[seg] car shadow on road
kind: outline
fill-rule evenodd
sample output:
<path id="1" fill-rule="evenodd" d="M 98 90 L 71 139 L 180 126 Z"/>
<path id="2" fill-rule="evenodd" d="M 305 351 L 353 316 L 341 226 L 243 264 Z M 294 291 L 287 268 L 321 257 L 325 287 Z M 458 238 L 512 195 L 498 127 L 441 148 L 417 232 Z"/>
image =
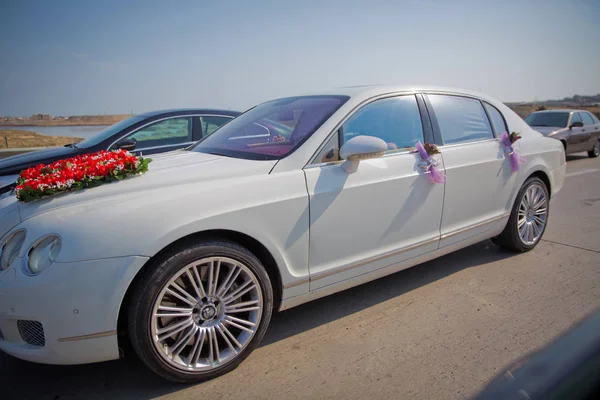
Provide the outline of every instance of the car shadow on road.
<path id="1" fill-rule="evenodd" d="M 580 160 L 585 159 L 589 159 L 590 157 L 586 154 L 588 153 L 576 153 L 572 154 L 566 155 L 566 158 L 567 162 L 572 161 Z"/>
<path id="2" fill-rule="evenodd" d="M 260 346 L 265 346 L 363 310 L 375 305 L 400 296 L 415 289 L 429 284 L 467 268 L 480 266 L 516 255 L 498 247 L 488 240 L 436 259 L 376 280 L 282 312 L 274 314 L 268 330 Z"/>
<path id="3" fill-rule="evenodd" d="M 159 378 L 151 372 L 133 355 L 121 360 L 95 364 L 76 366 L 54 366 L 37 364 L 21 361 L 0 352 L 0 385 L 3 399 L 37 399 L 45 400 L 88 399 L 148 399 L 182 390 L 192 385 L 174 384 Z M 268 345 L 368 308 L 377 304 L 399 296 L 470 267 L 482 267 L 488 264 L 514 255 L 495 246 L 489 241 L 485 241 L 437 259 L 362 285 L 286 311 L 274 314 L 271 324 L 261 346 Z"/>

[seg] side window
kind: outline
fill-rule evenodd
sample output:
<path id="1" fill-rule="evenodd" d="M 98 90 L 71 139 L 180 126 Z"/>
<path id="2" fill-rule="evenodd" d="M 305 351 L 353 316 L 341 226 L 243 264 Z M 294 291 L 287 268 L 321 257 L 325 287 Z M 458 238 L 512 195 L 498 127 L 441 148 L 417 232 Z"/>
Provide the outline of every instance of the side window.
<path id="1" fill-rule="evenodd" d="M 508 132 L 508 127 L 507 129 L 506 123 L 500 111 L 493 106 L 489 104 L 484 102 L 484 105 L 488 114 L 490 117 L 496 136 L 500 136 L 503 132 Z"/>
<path id="2" fill-rule="evenodd" d="M 492 132 L 489 121 L 481 104 L 478 100 L 464 97 L 445 95 L 427 95 L 432 106 L 445 144 L 450 144 L 489 139 L 493 138 Z"/>
<path id="3" fill-rule="evenodd" d="M 374 136 L 383 139 L 387 144 L 390 151 L 415 147 L 416 141 L 423 141 L 423 132 L 420 114 L 415 95 L 409 95 L 377 100 L 363 107 L 354 114 L 342 127 L 344 143 L 353 137 L 361 135 Z"/>
<path id="4" fill-rule="evenodd" d="M 584 125 L 592 125 L 595 123 L 590 114 L 586 112 L 583 112 L 579 114 L 582 118 Z"/>
<path id="5" fill-rule="evenodd" d="M 200 122 L 202 127 L 202 131 L 203 137 L 207 136 L 213 133 L 217 129 L 232 119 L 232 117 L 216 116 L 203 116 L 199 117 Z"/>
<path id="6" fill-rule="evenodd" d="M 340 160 L 339 153 L 339 131 L 337 131 L 328 141 L 324 148 L 318 154 L 313 163 L 315 164 L 322 163 L 331 162 Z"/>
<path id="7" fill-rule="evenodd" d="M 128 136 L 126 139 L 131 139 L 137 142 L 135 150 L 138 150 L 151 147 L 173 145 L 186 143 L 192 141 L 191 117 L 173 118 L 157 122 L 141 129 Z"/>
<path id="8" fill-rule="evenodd" d="M 590 115 L 592 118 L 595 124 L 599 124 L 600 122 L 600 120 L 595 116 L 597 115 L 591 114 Z"/>
<path id="9" fill-rule="evenodd" d="M 578 112 L 574 112 L 571 117 L 571 124 L 573 124 L 575 122 L 583 122 L 581 118 L 579 113 Z"/>

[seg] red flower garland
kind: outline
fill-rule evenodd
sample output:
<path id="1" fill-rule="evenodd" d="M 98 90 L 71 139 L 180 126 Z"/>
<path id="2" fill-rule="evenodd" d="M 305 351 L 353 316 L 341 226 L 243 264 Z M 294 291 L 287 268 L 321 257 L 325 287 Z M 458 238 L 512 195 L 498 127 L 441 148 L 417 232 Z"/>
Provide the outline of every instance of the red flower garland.
<path id="1" fill-rule="evenodd" d="M 15 190 L 18 201 L 29 202 L 47 196 L 63 192 L 97 186 L 104 183 L 120 180 L 128 176 L 146 172 L 152 159 L 137 157 L 124 150 L 119 150 L 108 152 L 103 150 L 96 153 L 82 155 L 45 165 L 41 164 L 21 172 Z"/>

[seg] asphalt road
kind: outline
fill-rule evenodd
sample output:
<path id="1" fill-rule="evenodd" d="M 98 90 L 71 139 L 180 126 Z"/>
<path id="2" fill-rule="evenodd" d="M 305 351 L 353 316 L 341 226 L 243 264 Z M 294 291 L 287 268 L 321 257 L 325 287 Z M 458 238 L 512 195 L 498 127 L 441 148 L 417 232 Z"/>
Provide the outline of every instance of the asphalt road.
<path id="1" fill-rule="evenodd" d="M 201 399 L 242 398 L 263 399 L 330 398 L 451 399 L 464 398 L 474 394 L 506 365 L 542 345 L 600 306 L 600 159 L 590 159 L 584 154 L 568 157 L 568 174 L 564 188 L 551 203 L 551 217 L 543 241 L 531 252 L 518 255 L 501 250 L 488 241 L 480 243 L 455 253 L 379 280 L 275 315 L 262 345 L 239 368 L 225 376 L 195 386 L 181 386 L 161 380 L 146 370 L 136 358 L 93 365 L 62 367 L 31 364 L 0 354 L 0 397 L 4 399 Z"/>

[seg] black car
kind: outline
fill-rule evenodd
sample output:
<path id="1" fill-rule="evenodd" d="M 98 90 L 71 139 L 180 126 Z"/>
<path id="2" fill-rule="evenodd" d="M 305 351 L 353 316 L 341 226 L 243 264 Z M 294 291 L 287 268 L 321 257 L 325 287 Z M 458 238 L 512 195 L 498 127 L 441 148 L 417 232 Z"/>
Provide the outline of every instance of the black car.
<path id="1" fill-rule="evenodd" d="M 63 147 L 57 147 L 16 155 L 0 160 L 0 194 L 13 186 L 18 174 L 25 169 L 40 164 L 50 163 L 58 160 L 103 150 L 125 149 L 137 155 L 149 155 L 184 148 L 208 135 L 227 122 L 239 115 L 238 111 L 202 109 L 174 109 L 149 112 L 133 116 L 111 126 L 89 138 L 75 144 L 70 144 Z"/>

